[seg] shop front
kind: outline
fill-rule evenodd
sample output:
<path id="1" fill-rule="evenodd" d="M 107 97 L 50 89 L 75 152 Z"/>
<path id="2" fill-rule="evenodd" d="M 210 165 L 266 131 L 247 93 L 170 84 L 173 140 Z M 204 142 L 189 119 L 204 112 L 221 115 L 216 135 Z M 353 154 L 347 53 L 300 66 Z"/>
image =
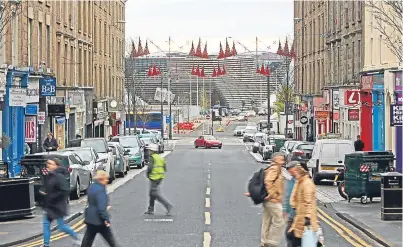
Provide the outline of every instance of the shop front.
<path id="1" fill-rule="evenodd" d="M 30 75 L 28 78 L 27 94 L 26 101 L 27 104 L 25 110 L 25 142 L 29 145 L 31 153 L 35 153 L 41 151 L 41 144 L 37 137 L 39 136 L 38 134 L 39 130 L 38 126 L 37 117 L 39 109 L 39 88 L 40 80 L 43 76 L 36 76 Z"/>
<path id="2" fill-rule="evenodd" d="M 93 89 L 91 88 L 92 89 L 86 90 L 84 91 L 85 103 L 85 132 L 83 137 L 93 137 L 93 125 L 94 117 L 93 112 L 94 108 L 93 105 Z"/>
<path id="3" fill-rule="evenodd" d="M 390 125 L 395 128 L 395 147 L 394 151 L 396 156 L 396 168 L 398 172 L 402 172 L 403 158 L 403 138 L 402 140 L 403 132 L 403 88 L 402 71 L 397 71 L 393 74 L 394 84 L 394 103 L 390 107 Z"/>
<path id="4" fill-rule="evenodd" d="M 94 137 L 107 137 L 109 134 L 109 117 L 107 109 L 107 100 L 104 100 L 96 102 L 96 119 L 94 122 Z"/>
<path id="5" fill-rule="evenodd" d="M 329 91 L 325 89 L 323 96 L 324 97 L 315 97 L 314 100 L 314 112 L 316 123 L 316 133 L 315 131 L 316 137 L 317 137 L 331 132 L 331 124 L 329 106 Z"/>
<path id="6" fill-rule="evenodd" d="M 360 92 L 357 88 L 340 88 L 339 91 L 339 132 L 344 139 L 355 140 L 356 136 L 361 134 L 360 133 Z"/>

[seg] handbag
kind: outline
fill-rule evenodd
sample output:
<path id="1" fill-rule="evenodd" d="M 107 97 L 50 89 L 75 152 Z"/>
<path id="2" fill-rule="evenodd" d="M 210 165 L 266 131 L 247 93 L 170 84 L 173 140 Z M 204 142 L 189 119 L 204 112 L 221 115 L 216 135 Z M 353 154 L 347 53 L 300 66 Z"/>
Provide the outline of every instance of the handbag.
<path id="1" fill-rule="evenodd" d="M 317 245 L 318 239 L 317 241 L 317 236 L 316 232 L 313 231 L 311 227 L 304 227 L 304 230 L 301 243 L 302 243 L 301 246 L 304 247 L 316 247 Z"/>

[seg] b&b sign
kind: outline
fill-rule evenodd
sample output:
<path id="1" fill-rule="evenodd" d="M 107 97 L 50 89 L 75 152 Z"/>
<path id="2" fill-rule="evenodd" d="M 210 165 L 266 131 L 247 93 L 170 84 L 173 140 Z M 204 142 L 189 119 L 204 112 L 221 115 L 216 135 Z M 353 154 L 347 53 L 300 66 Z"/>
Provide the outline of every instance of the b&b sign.
<path id="1" fill-rule="evenodd" d="M 403 105 L 394 104 L 390 106 L 390 126 L 402 126 L 403 124 Z"/>
<path id="2" fill-rule="evenodd" d="M 56 96 L 56 78 L 54 77 L 46 77 L 40 79 L 40 95 L 43 96 Z"/>

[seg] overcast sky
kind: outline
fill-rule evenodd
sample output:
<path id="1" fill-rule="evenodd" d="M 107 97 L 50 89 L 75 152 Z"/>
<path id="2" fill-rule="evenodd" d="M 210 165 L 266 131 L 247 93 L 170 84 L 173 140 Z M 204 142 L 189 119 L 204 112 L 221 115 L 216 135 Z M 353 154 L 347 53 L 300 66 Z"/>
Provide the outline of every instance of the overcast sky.
<path id="1" fill-rule="evenodd" d="M 254 53 L 256 36 L 261 41 L 258 45 L 260 50 L 267 50 L 267 46 L 271 46 L 271 51 L 277 51 L 279 37 L 284 42 L 286 36 L 291 37 L 293 32 L 293 0 L 287 0 L 192 0 L 128 0 L 126 4 L 126 39 L 135 38 L 141 37 L 142 41 L 149 39 L 164 50 L 168 50 L 168 36 L 172 38 L 171 50 L 179 51 L 179 46 L 184 46 L 183 51 L 188 53 L 192 39 L 197 44 L 199 36 L 204 44 L 207 40 L 209 54 L 217 53 L 219 49 L 219 41 L 225 42 L 225 37 L 233 37 L 228 41 L 239 41 Z M 157 48 L 149 43 L 150 52 L 158 52 Z M 245 51 L 240 45 L 236 44 L 238 52 Z"/>

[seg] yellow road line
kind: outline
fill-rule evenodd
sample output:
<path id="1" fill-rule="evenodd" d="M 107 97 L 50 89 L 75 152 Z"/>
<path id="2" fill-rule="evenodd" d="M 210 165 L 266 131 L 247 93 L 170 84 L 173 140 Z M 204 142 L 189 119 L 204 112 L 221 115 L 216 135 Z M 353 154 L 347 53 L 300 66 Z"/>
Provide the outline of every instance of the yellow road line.
<path id="1" fill-rule="evenodd" d="M 209 232 L 204 232 L 204 234 L 203 247 L 210 247 L 211 243 L 211 236 Z"/>
<path id="2" fill-rule="evenodd" d="M 331 227 L 353 246 L 358 247 L 362 247 L 362 245 L 356 242 L 347 235 L 346 236 L 345 232 L 338 227 L 333 224 L 325 218 L 325 217 L 318 213 L 318 216 L 320 219 Z"/>
<path id="3" fill-rule="evenodd" d="M 210 202 L 210 198 L 206 198 L 205 201 L 205 206 L 206 208 L 210 208 L 211 203 Z"/>
<path id="4" fill-rule="evenodd" d="M 318 209 L 316 210 L 329 220 L 333 222 L 333 223 L 339 227 L 353 238 L 362 245 L 366 247 L 370 247 L 372 246 L 367 243 L 361 238 L 352 231 L 343 225 L 332 218 L 328 215 L 322 210 L 320 208 L 316 208 Z"/>
<path id="5" fill-rule="evenodd" d="M 210 225 L 211 223 L 211 221 L 210 212 L 205 212 L 205 223 L 206 225 Z"/>

